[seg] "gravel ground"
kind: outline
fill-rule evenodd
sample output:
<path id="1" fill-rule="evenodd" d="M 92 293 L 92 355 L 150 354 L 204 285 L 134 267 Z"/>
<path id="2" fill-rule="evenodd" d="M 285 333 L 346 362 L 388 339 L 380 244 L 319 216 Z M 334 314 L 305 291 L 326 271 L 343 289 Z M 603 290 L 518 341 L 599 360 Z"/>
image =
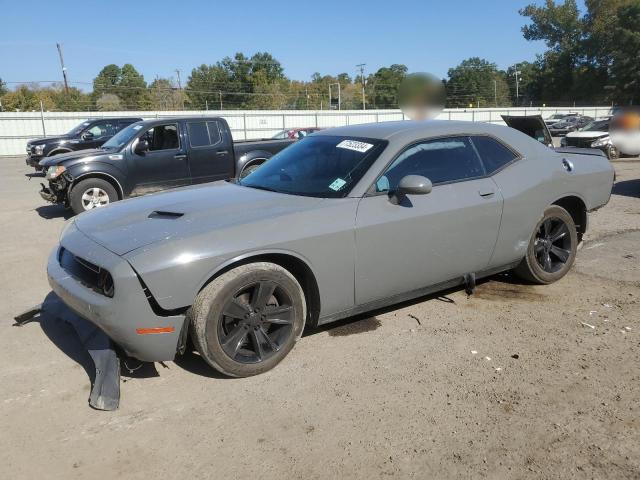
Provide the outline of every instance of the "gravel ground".
<path id="1" fill-rule="evenodd" d="M 572 272 L 554 286 L 525 286 L 505 275 L 481 282 L 472 298 L 457 289 L 306 333 L 291 354 L 273 372 L 247 379 L 224 379 L 208 369 L 194 353 L 173 362 L 146 366 L 123 379 L 121 407 L 117 412 L 98 412 L 88 407 L 90 361 L 65 323 L 51 316 L 19 328 L 11 326 L 13 316 L 40 302 L 50 293 L 44 269 L 48 252 L 55 246 L 64 221 L 64 211 L 56 206 L 45 206 L 37 194 L 40 177 L 29 178 L 21 158 L 0 158 L 0 218 L 4 231 L 0 239 L 0 287 L 2 292 L 0 342 L 0 478 L 246 478 L 375 478 L 395 475 L 401 478 L 640 478 L 640 160 L 616 161 L 617 181 L 610 204 L 591 215 L 589 231 Z"/>

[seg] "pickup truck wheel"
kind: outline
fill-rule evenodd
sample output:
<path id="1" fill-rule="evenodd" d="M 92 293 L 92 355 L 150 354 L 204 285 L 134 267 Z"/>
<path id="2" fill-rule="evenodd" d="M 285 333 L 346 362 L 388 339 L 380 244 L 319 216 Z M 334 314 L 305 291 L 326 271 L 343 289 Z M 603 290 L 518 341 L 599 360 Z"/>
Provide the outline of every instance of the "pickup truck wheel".
<path id="1" fill-rule="evenodd" d="M 538 223 L 530 240 L 526 256 L 515 270 L 516 274 L 525 280 L 533 283 L 542 284 L 552 283 L 563 277 L 570 269 L 575 259 L 578 242 L 576 227 L 571 216 L 564 208 L 553 205 L 546 209 L 542 218 Z"/>
<path id="2" fill-rule="evenodd" d="M 262 373 L 274 367 L 288 354 L 302 334 L 306 316 L 306 305 L 303 290 L 293 275 L 281 266 L 272 263 L 260 262 L 239 266 L 229 271 L 214 280 L 199 293 L 191 309 L 191 336 L 197 350 L 208 364 L 223 374 L 233 377 L 246 377 Z"/>
<path id="3" fill-rule="evenodd" d="M 254 171 L 259 168 L 259 166 L 263 164 L 265 160 L 261 160 L 261 161 L 254 163 L 248 165 L 244 167 L 240 174 L 240 179 L 243 179 Z"/>
<path id="4" fill-rule="evenodd" d="M 116 190 L 108 181 L 98 178 L 89 178 L 79 182 L 73 186 L 69 195 L 70 204 L 71 208 L 76 215 L 85 211 L 106 206 L 110 203 L 118 200 L 118 196 Z"/>

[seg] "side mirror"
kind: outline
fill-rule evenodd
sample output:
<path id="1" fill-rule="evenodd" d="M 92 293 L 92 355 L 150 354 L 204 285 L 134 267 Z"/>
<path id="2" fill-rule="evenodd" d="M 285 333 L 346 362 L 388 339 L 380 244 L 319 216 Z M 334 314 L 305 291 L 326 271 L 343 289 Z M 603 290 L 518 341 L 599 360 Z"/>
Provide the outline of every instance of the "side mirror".
<path id="1" fill-rule="evenodd" d="M 396 190 L 396 194 L 400 196 L 407 195 L 421 195 L 430 193 L 432 190 L 432 182 L 426 177 L 418 175 L 407 175 L 401 179 Z"/>
<path id="2" fill-rule="evenodd" d="M 139 155 L 142 155 L 149 150 L 149 144 L 147 140 L 141 139 L 140 139 L 136 145 L 133 152 Z"/>
<path id="3" fill-rule="evenodd" d="M 95 137 L 94 136 L 92 132 L 91 132 L 88 131 L 83 133 L 81 138 L 86 141 L 91 140 Z"/>

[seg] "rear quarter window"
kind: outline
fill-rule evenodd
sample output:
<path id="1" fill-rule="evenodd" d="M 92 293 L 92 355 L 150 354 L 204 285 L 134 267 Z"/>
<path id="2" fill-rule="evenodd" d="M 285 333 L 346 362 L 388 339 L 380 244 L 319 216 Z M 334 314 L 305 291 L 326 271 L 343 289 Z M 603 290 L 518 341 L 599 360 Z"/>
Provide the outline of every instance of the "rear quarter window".
<path id="1" fill-rule="evenodd" d="M 517 158 L 519 158 L 517 154 L 493 138 L 485 136 L 472 136 L 472 141 L 481 158 L 486 170 L 486 174 L 490 175 L 499 170 Z"/>

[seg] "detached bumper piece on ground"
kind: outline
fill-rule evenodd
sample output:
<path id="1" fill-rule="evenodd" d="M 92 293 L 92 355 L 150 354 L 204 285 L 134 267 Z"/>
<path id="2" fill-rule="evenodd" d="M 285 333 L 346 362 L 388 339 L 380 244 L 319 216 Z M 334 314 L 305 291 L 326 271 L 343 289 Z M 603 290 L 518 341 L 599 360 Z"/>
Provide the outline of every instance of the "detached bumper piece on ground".
<path id="1" fill-rule="evenodd" d="M 90 322 L 76 315 L 71 315 L 67 318 L 63 318 L 65 322 L 73 327 L 78 336 L 80 341 L 90 355 L 95 367 L 95 376 L 93 380 L 89 400 L 90 406 L 98 410 L 112 411 L 119 407 L 120 393 L 120 362 L 111 340 L 97 327 Z M 46 307 L 41 304 L 15 317 L 15 326 L 21 326 L 38 319 Z"/>

